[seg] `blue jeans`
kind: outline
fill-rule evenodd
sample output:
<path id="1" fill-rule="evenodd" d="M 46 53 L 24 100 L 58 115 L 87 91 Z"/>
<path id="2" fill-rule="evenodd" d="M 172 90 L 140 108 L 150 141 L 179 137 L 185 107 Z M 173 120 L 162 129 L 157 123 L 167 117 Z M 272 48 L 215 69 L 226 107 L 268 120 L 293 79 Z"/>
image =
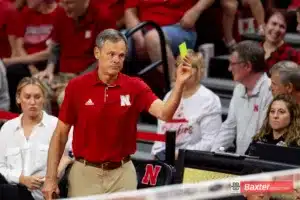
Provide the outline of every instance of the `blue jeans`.
<path id="1" fill-rule="evenodd" d="M 194 48 L 196 44 L 197 37 L 197 33 L 193 30 L 188 30 L 184 29 L 179 25 L 181 24 L 172 24 L 174 25 L 165 26 L 161 27 L 163 31 L 167 37 L 168 44 L 169 44 L 174 56 L 177 57 L 179 54 L 179 47 L 178 47 L 182 42 L 186 42 L 187 48 L 190 49 L 194 49 Z M 129 59 L 131 58 L 135 58 L 135 53 L 134 42 L 131 36 L 128 40 L 128 55 Z M 121 32 L 125 33 L 126 29 Z M 147 34 L 147 31 L 144 31 L 145 34 Z"/>

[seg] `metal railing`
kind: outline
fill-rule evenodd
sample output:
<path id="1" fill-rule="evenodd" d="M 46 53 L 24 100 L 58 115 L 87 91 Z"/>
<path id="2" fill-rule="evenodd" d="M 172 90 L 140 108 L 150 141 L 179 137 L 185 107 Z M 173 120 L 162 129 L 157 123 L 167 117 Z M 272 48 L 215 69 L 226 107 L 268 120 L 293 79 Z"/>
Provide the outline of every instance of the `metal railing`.
<path id="1" fill-rule="evenodd" d="M 161 60 L 156 61 L 146 67 L 142 70 L 138 72 L 138 75 L 142 75 L 161 65 L 163 66 L 164 75 L 165 83 L 165 92 L 171 91 L 170 90 L 170 82 L 168 64 L 166 46 L 166 42 L 165 38 L 164 33 L 160 26 L 152 21 L 146 21 L 139 24 L 135 27 L 129 30 L 125 33 L 125 35 L 127 38 L 131 37 L 134 33 L 142 29 L 146 26 L 150 26 L 154 28 L 158 33 L 160 41 L 161 51 Z"/>

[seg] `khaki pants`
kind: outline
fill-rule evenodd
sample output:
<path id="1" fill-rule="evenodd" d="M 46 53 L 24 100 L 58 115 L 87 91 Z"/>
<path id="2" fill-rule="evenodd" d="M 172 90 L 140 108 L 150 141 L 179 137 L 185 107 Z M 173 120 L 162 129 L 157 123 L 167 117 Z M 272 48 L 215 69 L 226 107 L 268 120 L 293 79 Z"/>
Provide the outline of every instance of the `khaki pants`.
<path id="1" fill-rule="evenodd" d="M 118 192 L 122 191 L 135 190 L 137 187 L 137 177 L 134 165 L 133 165 L 132 161 L 127 162 L 122 166 L 116 169 L 112 170 L 104 170 L 100 168 L 89 166 L 77 161 L 75 161 L 70 171 L 69 176 L 69 180 L 68 197 L 74 197 L 94 195 L 108 193 Z"/>

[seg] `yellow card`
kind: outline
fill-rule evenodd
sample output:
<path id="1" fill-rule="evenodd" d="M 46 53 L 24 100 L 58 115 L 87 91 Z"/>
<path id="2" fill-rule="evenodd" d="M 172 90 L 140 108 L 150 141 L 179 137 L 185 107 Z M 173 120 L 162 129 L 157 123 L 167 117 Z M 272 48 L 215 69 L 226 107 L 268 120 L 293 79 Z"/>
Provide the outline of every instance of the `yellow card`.
<path id="1" fill-rule="evenodd" d="M 183 59 L 187 54 L 188 50 L 185 42 L 181 43 L 179 46 L 180 55 Z"/>

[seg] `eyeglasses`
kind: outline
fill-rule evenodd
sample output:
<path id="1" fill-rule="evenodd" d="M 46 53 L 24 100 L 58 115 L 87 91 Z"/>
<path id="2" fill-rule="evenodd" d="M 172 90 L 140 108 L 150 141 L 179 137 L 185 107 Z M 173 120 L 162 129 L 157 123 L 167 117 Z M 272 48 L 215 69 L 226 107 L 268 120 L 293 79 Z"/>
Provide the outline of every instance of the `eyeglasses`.
<path id="1" fill-rule="evenodd" d="M 234 65 L 238 65 L 246 62 L 244 61 L 240 61 L 238 62 L 229 62 L 229 65 L 234 66 Z"/>

